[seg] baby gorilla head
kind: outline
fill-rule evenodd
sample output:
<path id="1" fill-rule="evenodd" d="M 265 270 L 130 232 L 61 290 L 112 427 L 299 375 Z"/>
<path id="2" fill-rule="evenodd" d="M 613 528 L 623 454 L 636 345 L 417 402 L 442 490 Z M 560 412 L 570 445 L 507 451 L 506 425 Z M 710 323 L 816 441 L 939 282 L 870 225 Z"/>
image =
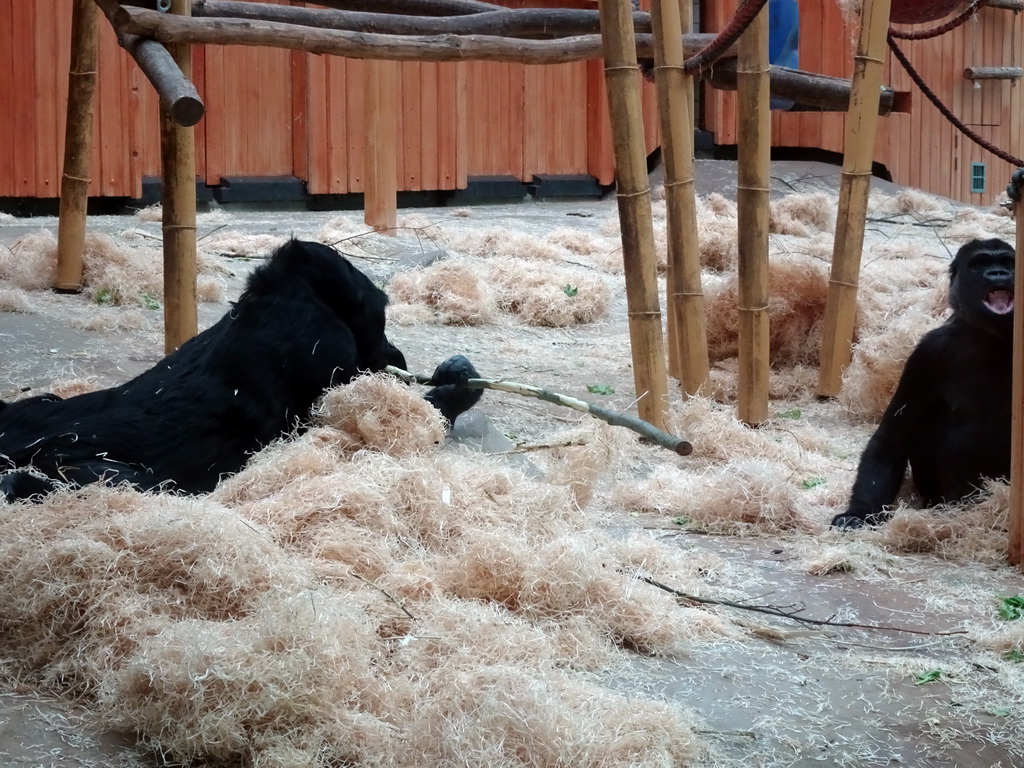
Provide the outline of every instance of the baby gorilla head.
<path id="1" fill-rule="evenodd" d="M 1015 255 L 1012 247 L 1000 239 L 973 240 L 960 248 L 950 267 L 950 292 L 949 299 L 952 309 L 970 326 L 999 334 L 1008 333 L 1014 306 Z"/>

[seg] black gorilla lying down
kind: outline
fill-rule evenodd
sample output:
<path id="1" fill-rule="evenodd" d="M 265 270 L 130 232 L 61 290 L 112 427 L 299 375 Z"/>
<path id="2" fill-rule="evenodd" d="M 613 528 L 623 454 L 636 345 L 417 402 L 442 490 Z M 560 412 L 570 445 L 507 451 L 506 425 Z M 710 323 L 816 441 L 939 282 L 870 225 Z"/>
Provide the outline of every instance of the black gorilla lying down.
<path id="1" fill-rule="evenodd" d="M 913 481 L 926 506 L 959 501 L 976 491 L 984 478 L 1008 478 L 1010 470 L 1010 448 L 1015 249 L 999 239 L 972 240 L 960 248 L 951 265 L 949 299 L 953 313 L 945 324 L 925 334 L 908 359 L 896 391 L 861 458 L 848 509 L 832 521 L 833 526 L 852 527 L 881 522 L 888 516 L 884 508 L 893 502 L 910 463 Z"/>
<path id="2" fill-rule="evenodd" d="M 48 394 L 0 405 L 0 474 L 0 491 L 8 501 L 51 492 L 55 480 L 78 486 L 98 481 L 130 484 L 144 490 L 160 487 L 194 494 L 211 491 L 221 477 L 239 471 L 253 452 L 300 425 L 326 388 L 348 382 L 360 372 L 379 372 L 388 364 L 406 368 L 403 355 L 385 336 L 386 295 L 336 251 L 322 244 L 292 240 L 277 250 L 269 261 L 252 272 L 243 295 L 220 321 L 190 340 L 151 369 L 121 386 L 64 399 Z M 432 376 L 437 385 L 424 396 L 450 422 L 477 403 L 482 392 L 462 386 L 477 373 L 468 359 L 458 354 L 441 364 Z"/>

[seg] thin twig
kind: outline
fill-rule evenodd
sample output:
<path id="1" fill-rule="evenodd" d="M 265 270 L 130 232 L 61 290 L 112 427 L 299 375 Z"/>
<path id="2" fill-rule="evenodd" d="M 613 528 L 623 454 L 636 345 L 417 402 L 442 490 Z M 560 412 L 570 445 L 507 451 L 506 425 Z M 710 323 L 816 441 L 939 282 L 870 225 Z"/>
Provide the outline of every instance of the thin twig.
<path id="1" fill-rule="evenodd" d="M 357 579 L 378 590 L 390 600 L 412 621 L 416 621 L 415 617 L 411 614 L 399 600 L 375 583 L 350 571 L 350 575 Z"/>
<path id="2" fill-rule="evenodd" d="M 682 456 L 690 455 L 693 449 L 692 444 L 686 439 L 670 434 L 639 418 L 591 404 L 575 398 L 526 384 L 506 381 L 471 378 L 464 385 L 470 389 L 489 389 L 531 397 L 584 412 L 615 426 L 625 427 Z M 433 385 L 431 378 L 423 375 L 410 373 L 394 366 L 387 366 L 385 371 L 409 383 Z"/>
<path id="3" fill-rule="evenodd" d="M 720 605 L 793 620 L 802 624 L 899 632 L 932 636 L 949 636 L 966 634 L 967 630 L 959 630 L 944 632 L 937 632 L 884 625 L 874 625 L 828 620 L 813 619 L 797 615 L 796 611 L 788 611 L 772 606 L 757 606 L 720 599 L 702 597 L 683 592 L 668 586 L 644 575 L 638 575 L 636 578 L 682 599 L 701 604 Z"/>

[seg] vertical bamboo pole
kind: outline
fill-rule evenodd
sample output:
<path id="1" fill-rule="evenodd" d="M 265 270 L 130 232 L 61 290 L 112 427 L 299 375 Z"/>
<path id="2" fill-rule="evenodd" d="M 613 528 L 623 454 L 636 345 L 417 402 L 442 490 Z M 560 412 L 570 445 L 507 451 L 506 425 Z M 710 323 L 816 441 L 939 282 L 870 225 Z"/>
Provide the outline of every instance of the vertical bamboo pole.
<path id="1" fill-rule="evenodd" d="M 667 407 L 667 377 L 661 312 L 659 302 L 649 181 L 647 173 L 639 71 L 636 56 L 630 0 L 599 0 L 599 9 L 616 170 L 617 199 L 622 235 L 629 328 L 639 415 L 647 421 L 663 429 Z"/>
<path id="2" fill-rule="evenodd" d="M 876 132 L 891 0 L 863 0 L 861 23 L 856 52 L 844 143 L 844 160 L 838 207 L 838 215 L 824 325 L 817 394 L 824 397 L 834 397 L 840 392 L 842 372 L 849 365 L 855 323 L 858 284 Z"/>
<path id="3" fill-rule="evenodd" d="M 165 352 L 169 354 L 198 332 L 196 297 L 196 173 L 194 129 L 176 124 L 167 111 L 161 108 L 161 148 L 163 183 L 162 196 L 164 275 Z M 175 44 L 167 46 L 186 79 L 192 78 L 192 52 L 190 44 Z M 171 0 L 170 12 L 182 15 L 191 15 L 191 0 Z"/>
<path id="4" fill-rule="evenodd" d="M 738 52 L 737 95 L 738 184 L 737 188 L 739 284 L 738 296 L 739 326 L 739 382 L 738 417 L 750 426 L 760 424 L 768 418 L 769 369 L 768 263 L 771 128 L 769 98 L 768 33 L 768 13 L 765 5 L 740 39 Z"/>
<path id="5" fill-rule="evenodd" d="M 399 150 L 398 131 L 398 114 L 400 107 L 398 89 L 400 66 L 397 61 L 367 60 L 365 66 L 364 111 L 366 122 L 364 162 L 364 222 L 375 230 L 394 236 L 397 222 L 397 154 Z"/>
<path id="6" fill-rule="evenodd" d="M 669 353 L 670 367 L 686 395 L 698 394 L 708 381 L 709 365 L 706 332 L 705 302 L 702 291 L 699 243 L 697 237 L 697 221 L 693 155 L 693 78 L 683 70 L 682 33 L 692 31 L 692 0 L 656 0 L 652 7 L 652 25 L 655 37 L 655 72 L 665 168 L 665 189 L 667 212 Z"/>
<path id="7" fill-rule="evenodd" d="M 93 0 L 74 0 L 72 18 L 71 57 L 65 135 L 65 148 L 60 197 L 57 262 L 55 289 L 60 292 L 78 292 L 81 288 L 83 273 L 83 256 L 86 226 L 88 193 L 90 182 L 90 160 L 95 109 L 96 76 L 98 41 L 98 8 Z"/>
<path id="8" fill-rule="evenodd" d="M 1008 561 L 1013 565 L 1020 565 L 1024 556 L 1024 309 L 1014 309 L 1012 409 L 1011 460 Z M 1017 263 L 1015 271 L 1015 296 L 1024 296 L 1024 271 L 1021 267 L 1021 256 L 1024 252 L 1024 224 L 1021 219 L 1024 214 L 1024 202 L 1017 201 L 1014 206 L 1014 214 L 1016 222 L 1016 243 Z"/>

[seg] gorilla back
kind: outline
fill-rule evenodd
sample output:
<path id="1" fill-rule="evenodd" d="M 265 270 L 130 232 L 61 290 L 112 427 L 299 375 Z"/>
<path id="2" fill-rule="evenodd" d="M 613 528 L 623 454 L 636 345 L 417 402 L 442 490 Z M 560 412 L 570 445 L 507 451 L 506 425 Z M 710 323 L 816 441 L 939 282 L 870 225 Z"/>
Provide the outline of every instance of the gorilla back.
<path id="1" fill-rule="evenodd" d="M 833 526 L 856 527 L 866 522 L 878 522 L 886 517 L 885 507 L 895 500 L 909 463 L 916 488 L 927 506 L 959 501 L 975 492 L 985 478 L 1008 478 L 1010 466 L 1010 445 L 1015 251 L 1006 243 L 997 239 L 973 240 L 960 248 L 950 266 L 949 300 L 953 315 L 943 325 L 925 334 L 908 359 L 895 393 L 862 456 L 847 511 L 833 519 Z"/>
<path id="2" fill-rule="evenodd" d="M 192 493 L 211 491 L 221 476 L 239 471 L 253 452 L 299 425 L 326 388 L 348 382 L 361 371 L 377 372 L 390 364 L 405 368 L 405 358 L 385 337 L 386 295 L 338 252 L 322 244 L 292 240 L 249 276 L 245 292 L 224 317 L 147 371 L 123 385 L 62 400 L 50 394 L 0 405 L 0 473 L 0 492 L 9 500 L 47 492 L 53 484 L 38 476 L 80 485 L 99 480 L 129 483 L 145 490 L 164 486 Z M 477 373 L 466 358 L 456 355 L 435 371 L 436 387 L 425 396 L 449 421 L 476 403 L 481 393 L 459 386 Z"/>

